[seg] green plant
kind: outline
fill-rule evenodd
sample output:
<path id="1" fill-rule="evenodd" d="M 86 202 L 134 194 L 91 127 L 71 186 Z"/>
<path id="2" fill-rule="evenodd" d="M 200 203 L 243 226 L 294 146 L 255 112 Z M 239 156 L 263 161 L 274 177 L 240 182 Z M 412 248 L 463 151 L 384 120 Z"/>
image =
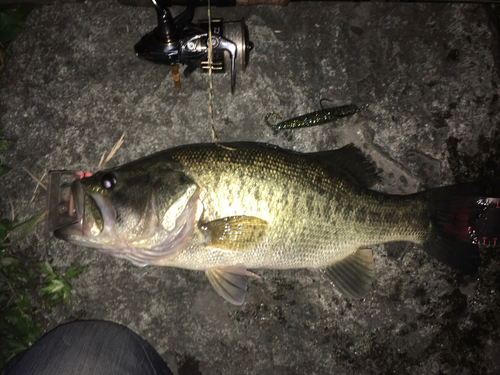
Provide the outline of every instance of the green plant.
<path id="1" fill-rule="evenodd" d="M 9 253 L 10 242 L 7 237 L 13 227 L 12 222 L 3 218 L 0 222 L 0 240 L 1 244 L 0 269 L 0 368 L 11 358 L 16 354 L 30 347 L 41 336 L 43 329 L 40 318 L 43 313 L 48 313 L 62 301 L 69 307 L 71 286 L 70 280 L 78 277 L 88 267 L 76 268 L 73 264 L 65 272 L 53 267 L 50 260 L 35 263 L 23 262 L 16 255 Z"/>
<path id="2" fill-rule="evenodd" d="M 8 48 L 10 44 L 24 27 L 24 20 L 33 8 L 33 6 L 24 4 L 20 4 L 16 5 L 0 5 L 0 71 L 2 70 L 8 57 L 10 57 L 11 53 Z"/>
<path id="3" fill-rule="evenodd" d="M 1 153 L 2 150 L 6 150 L 10 142 L 6 140 L 3 139 L 3 132 L 1 128 L 0 127 L 0 176 L 1 176 L 11 170 L 12 169 L 8 167 L 3 165 L 4 159 L 4 155 L 2 151 Z"/>
<path id="4" fill-rule="evenodd" d="M 41 262 L 31 262 L 24 260 L 14 252 L 15 246 L 39 226 L 43 221 L 45 212 L 41 211 L 22 223 L 18 223 L 18 218 L 6 219 L 0 219 L 0 369 L 4 366 L 6 362 L 16 354 L 30 347 L 42 334 L 44 326 L 40 323 L 42 315 L 49 312 L 63 301 L 69 308 L 71 287 L 70 280 L 78 277 L 88 267 L 76 268 L 73 264 L 64 272 L 52 266 L 52 262 L 49 258 Z M 8 142 L 4 140 L 0 128 L 0 160 L 3 164 L 3 157 L 1 150 L 7 148 Z M 4 173 L 0 167 L 0 176 Z M 4 167 L 7 171 L 11 169 Z"/>

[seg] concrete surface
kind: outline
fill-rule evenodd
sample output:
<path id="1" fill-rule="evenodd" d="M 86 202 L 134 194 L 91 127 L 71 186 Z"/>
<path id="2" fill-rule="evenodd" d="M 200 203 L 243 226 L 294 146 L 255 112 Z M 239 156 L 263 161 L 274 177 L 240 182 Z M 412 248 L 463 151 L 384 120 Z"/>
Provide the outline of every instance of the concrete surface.
<path id="1" fill-rule="evenodd" d="M 245 17 L 254 46 L 247 71 L 238 73 L 236 92 L 230 95 L 229 75 L 214 76 L 214 105 L 216 128 L 221 141 L 261 141 L 300 151 L 332 149 L 353 142 L 374 159 L 382 170 L 383 182 L 376 188 L 393 193 L 409 193 L 425 188 L 478 179 L 498 184 L 500 135 L 499 72 L 499 39 L 482 5 L 355 3 L 321 3 L 303 2 L 284 7 L 258 6 L 212 10 L 213 15 L 232 21 Z M 280 271 L 257 271 L 263 278 L 251 281 L 244 306 L 234 307 L 217 296 L 202 273 L 166 268 L 139 268 L 117 259 L 58 241 L 50 234 L 37 232 L 19 246 L 18 252 L 34 260 L 50 253 L 58 266 L 89 265 L 88 271 L 74 283 L 71 309 L 61 308 L 46 317 L 49 328 L 73 319 L 103 319 L 123 323 L 148 340 L 178 374 L 496 374 L 500 373 L 500 274 L 498 249 L 483 250 L 483 264 L 477 276 L 465 277 L 440 264 L 411 244 L 392 244 L 375 248 L 376 281 L 369 296 L 363 301 L 348 301 L 337 293 L 323 276 L 306 270 Z M 102 155 L 126 132 L 125 142 L 109 165 L 117 165 L 175 145 L 211 141 L 208 110 L 208 76 L 197 72 L 182 81 L 182 91 L 175 91 L 168 68 L 137 59 L 132 46 L 155 25 L 155 15 L 151 8 L 126 7 L 110 1 L 50 6 L 35 9 L 27 21 L 26 28 L 12 47 L 14 54 L 0 78 L 0 121 L 11 143 L 5 162 L 16 169 L 2 179 L 0 189 L 2 217 L 10 213 L 9 199 L 18 213 L 26 207 L 36 183 L 20 169 L 24 166 L 39 177 L 51 169 L 95 169 Z M 268 112 L 277 111 L 287 118 L 318 109 L 320 98 L 334 99 L 334 104 L 370 103 L 368 111 L 327 126 L 275 133 L 262 122 Z M 36 195 L 33 211 L 44 206 L 44 194 Z M 206 18 L 204 9 L 197 10 L 196 18 Z"/>

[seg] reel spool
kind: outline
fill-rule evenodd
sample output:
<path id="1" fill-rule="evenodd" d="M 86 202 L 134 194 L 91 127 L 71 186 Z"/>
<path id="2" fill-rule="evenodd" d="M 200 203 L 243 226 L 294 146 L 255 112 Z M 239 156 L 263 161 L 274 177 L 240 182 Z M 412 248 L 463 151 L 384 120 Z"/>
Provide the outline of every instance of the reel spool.
<path id="1" fill-rule="evenodd" d="M 191 23 L 194 14 L 195 2 L 191 1 L 187 8 L 179 16 L 173 18 L 168 7 L 172 5 L 166 0 L 151 0 L 157 13 L 158 25 L 155 29 L 144 36 L 134 47 L 137 56 L 154 62 L 169 65 L 172 71 L 176 88 L 181 89 L 178 68 L 180 64 L 187 65 L 183 73 L 186 78 L 199 67 L 203 71 L 208 71 L 208 21 L 201 21 L 196 25 Z M 229 67 L 231 74 L 231 91 L 234 92 L 237 69 L 244 71 L 249 60 L 249 52 L 253 47 L 253 43 L 249 41 L 247 29 L 243 19 L 239 21 L 225 22 L 221 19 L 211 21 L 212 31 L 212 72 L 217 73 L 225 72 Z"/>

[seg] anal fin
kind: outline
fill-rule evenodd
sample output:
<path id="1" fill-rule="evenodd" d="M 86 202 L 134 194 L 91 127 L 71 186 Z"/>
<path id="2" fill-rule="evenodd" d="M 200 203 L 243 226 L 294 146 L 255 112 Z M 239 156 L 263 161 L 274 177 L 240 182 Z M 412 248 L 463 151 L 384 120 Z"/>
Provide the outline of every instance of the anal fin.
<path id="1" fill-rule="evenodd" d="M 217 293 L 229 302 L 235 305 L 242 305 L 246 294 L 247 286 L 247 277 L 260 277 L 247 270 L 245 266 L 241 265 L 235 265 L 237 266 L 219 267 L 215 267 L 205 271 L 211 285 L 213 286 Z"/>
<path id="2" fill-rule="evenodd" d="M 325 269 L 325 273 L 332 281 L 342 294 L 349 298 L 360 299 L 364 297 L 370 290 L 374 279 L 374 264 L 371 250 L 367 249 L 358 249 L 347 257 L 329 266 Z"/>

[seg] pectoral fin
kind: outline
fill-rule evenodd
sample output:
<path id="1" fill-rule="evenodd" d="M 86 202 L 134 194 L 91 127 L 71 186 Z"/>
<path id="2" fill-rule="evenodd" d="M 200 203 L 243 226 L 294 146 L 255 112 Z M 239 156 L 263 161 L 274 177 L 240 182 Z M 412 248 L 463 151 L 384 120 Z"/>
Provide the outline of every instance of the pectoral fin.
<path id="1" fill-rule="evenodd" d="M 259 277 L 248 270 L 242 265 L 235 265 L 237 266 L 219 267 L 211 268 L 205 272 L 211 284 L 219 295 L 221 296 L 229 302 L 236 305 L 242 305 L 246 294 L 247 284 L 247 276 L 254 277 Z"/>
<path id="2" fill-rule="evenodd" d="M 249 216 L 233 216 L 212 221 L 202 225 L 200 229 L 205 232 L 207 239 L 207 246 L 215 247 L 227 250 L 242 251 L 250 248 L 261 242 L 267 232 L 268 222 L 257 217 Z"/>
<path id="3" fill-rule="evenodd" d="M 345 258 L 329 266 L 325 269 L 325 273 L 333 282 L 336 287 L 348 298 L 361 299 L 370 291 L 374 276 L 374 264 L 371 250 L 365 249 L 359 249 Z"/>

